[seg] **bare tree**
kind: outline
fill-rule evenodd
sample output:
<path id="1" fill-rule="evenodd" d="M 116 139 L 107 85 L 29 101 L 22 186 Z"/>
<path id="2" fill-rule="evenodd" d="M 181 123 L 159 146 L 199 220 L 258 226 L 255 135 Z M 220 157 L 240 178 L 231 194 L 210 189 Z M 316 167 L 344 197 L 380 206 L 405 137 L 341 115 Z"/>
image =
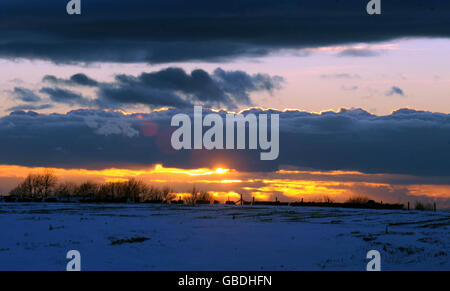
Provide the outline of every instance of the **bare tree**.
<path id="1" fill-rule="evenodd" d="M 214 200 L 213 199 L 210 193 L 206 191 L 200 191 L 200 192 L 197 199 L 199 200 L 208 201 L 210 202 Z"/>
<path id="2" fill-rule="evenodd" d="M 162 200 L 167 203 L 168 203 L 175 198 L 175 197 L 172 192 L 174 191 L 167 186 L 165 187 L 163 187 L 163 189 L 161 191 Z"/>
<path id="3" fill-rule="evenodd" d="M 124 190 L 126 197 L 134 202 L 139 202 L 139 198 L 141 194 L 145 191 L 145 184 L 140 180 L 136 180 L 135 178 L 130 178 L 127 182 L 123 182 L 121 186 L 125 189 Z"/>
<path id="4" fill-rule="evenodd" d="M 77 196 L 86 197 L 95 197 L 97 193 L 98 187 L 99 186 L 95 183 L 88 181 L 87 181 L 78 186 L 78 187 L 76 190 L 76 194 Z"/>
<path id="5" fill-rule="evenodd" d="M 70 196 L 75 196 L 92 199 L 96 201 L 105 201 L 124 202 L 129 201 L 140 202 L 144 201 L 163 202 L 168 203 L 176 197 L 172 189 L 168 186 L 161 188 L 150 186 L 140 180 L 132 178 L 124 182 L 117 182 L 97 183 L 89 181 L 80 184 L 76 184 L 67 182 L 59 183 L 55 174 L 49 170 L 38 174 L 30 174 L 18 185 L 10 191 L 10 195 L 14 195 L 21 199 L 24 198 L 44 198 L 53 195 L 69 200 Z M 209 192 L 201 191 L 194 186 L 192 189 L 191 194 L 186 197 L 186 203 L 194 205 L 206 201 L 212 202 L 213 198 Z"/>
<path id="6" fill-rule="evenodd" d="M 156 187 L 152 186 L 151 186 L 148 191 L 147 195 L 151 201 L 164 201 L 164 195 L 163 191 Z"/>
<path id="7" fill-rule="evenodd" d="M 195 204 L 197 200 L 198 192 L 199 192 L 197 188 L 196 189 L 195 185 L 191 191 L 191 195 L 186 198 L 186 202 L 189 204 L 195 205 Z"/>
<path id="8" fill-rule="evenodd" d="M 355 197 L 350 197 L 346 202 L 346 203 L 357 204 L 366 204 L 368 203 L 370 199 L 368 197 L 362 196 L 353 196 Z"/>
<path id="9" fill-rule="evenodd" d="M 330 197 L 326 195 L 324 197 L 323 195 L 323 200 L 321 200 L 325 203 L 326 203 L 330 204 L 334 202 L 331 198 L 332 197 Z"/>
<path id="10" fill-rule="evenodd" d="M 46 170 L 43 174 L 39 175 L 39 177 L 41 181 L 40 183 L 42 187 L 42 193 L 44 197 L 46 197 L 52 194 L 52 190 L 53 190 L 57 183 L 57 178 L 52 171 L 48 170 Z"/>
<path id="11" fill-rule="evenodd" d="M 21 198 L 29 197 L 32 198 L 41 197 L 45 197 L 51 194 L 55 187 L 57 182 L 57 179 L 55 175 L 49 171 L 45 171 L 44 173 L 40 174 L 29 174 L 24 180 L 24 181 L 11 191 L 10 195 L 16 195 Z"/>
<path id="12" fill-rule="evenodd" d="M 25 179 L 23 183 L 20 185 L 18 186 L 21 188 L 22 192 L 20 196 L 23 197 L 33 197 L 34 193 L 34 189 L 33 184 L 34 186 L 33 179 L 34 179 L 32 174 L 29 174 Z"/>
<path id="13" fill-rule="evenodd" d="M 100 185 L 97 191 L 97 196 L 101 201 L 105 201 L 112 200 L 114 193 L 114 187 L 113 183 L 105 183 Z"/>
<path id="14" fill-rule="evenodd" d="M 66 182 L 65 182 L 60 184 L 55 187 L 54 194 L 59 197 L 63 197 L 69 200 L 71 196 L 75 195 L 76 186 L 74 183 Z"/>

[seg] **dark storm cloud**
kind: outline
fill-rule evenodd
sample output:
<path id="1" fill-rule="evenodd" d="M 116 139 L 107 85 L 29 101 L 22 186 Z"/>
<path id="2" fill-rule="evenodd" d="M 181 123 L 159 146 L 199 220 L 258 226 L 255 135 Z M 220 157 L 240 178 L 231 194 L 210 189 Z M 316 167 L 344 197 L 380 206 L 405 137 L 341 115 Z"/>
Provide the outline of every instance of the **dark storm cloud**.
<path id="1" fill-rule="evenodd" d="M 270 93 L 277 89 L 281 89 L 281 84 L 285 80 L 279 76 L 274 76 L 272 77 L 266 74 L 258 74 L 250 75 L 242 71 L 225 71 L 218 67 L 214 72 L 212 77 L 217 84 L 217 86 L 227 93 L 232 94 L 238 103 L 246 104 L 250 104 L 250 100 L 247 92 L 252 91 L 266 91 Z"/>
<path id="2" fill-rule="evenodd" d="M 319 114 L 297 111 L 270 111 L 265 113 L 280 113 L 280 157 L 274 161 L 260 161 L 259 151 L 235 150 L 196 150 L 172 151 L 170 143 L 171 132 L 175 129 L 169 126 L 172 115 L 184 111 L 176 109 L 148 114 L 124 115 L 120 113 L 95 110 L 78 110 L 63 114 L 40 114 L 33 112 L 18 111 L 0 119 L 0 136 L 2 136 L 0 164 L 18 164 L 28 166 L 55 166 L 69 168 L 77 167 L 94 168 L 132 166 L 141 167 L 156 163 L 183 168 L 214 167 L 220 163 L 239 170 L 254 171 L 273 171 L 283 166 L 293 166 L 307 169 L 326 170 L 346 170 L 370 173 L 407 174 L 422 176 L 450 176 L 450 115 L 402 109 L 386 116 L 374 116 L 362 110 L 343 110 L 339 112 L 326 112 Z M 258 108 L 243 113 L 262 113 Z M 192 115 L 191 109 L 186 112 Z"/>
<path id="3" fill-rule="evenodd" d="M 203 70 L 197 69 L 188 74 L 183 69 L 177 68 L 170 68 L 159 71 L 150 73 L 144 73 L 136 78 L 126 75 L 119 75 L 115 78 L 119 83 L 118 87 L 121 89 L 126 88 L 132 89 L 133 88 L 150 88 L 156 90 L 175 92 L 180 92 L 203 102 L 210 102 L 218 104 L 231 104 L 232 101 L 225 91 L 220 88 L 218 83 L 213 80 L 209 73 Z M 248 100 L 242 100 L 244 104 L 248 103 Z"/>
<path id="4" fill-rule="evenodd" d="M 74 105 L 89 105 L 91 102 L 87 99 L 82 96 L 82 95 L 69 90 L 59 88 L 55 88 L 45 87 L 40 90 L 40 93 L 47 94 L 53 102 Z"/>
<path id="5" fill-rule="evenodd" d="M 282 77 L 263 74 L 255 74 L 251 75 L 242 71 L 228 71 L 218 68 L 211 74 L 201 69 L 196 69 L 189 73 L 180 68 L 172 67 L 149 73 L 143 73 L 137 76 L 121 74 L 116 76 L 113 83 L 101 83 L 82 74 L 73 75 L 70 79 L 64 79 L 49 75 L 45 76 L 43 80 L 51 83 L 72 86 L 82 85 L 96 87 L 97 98 L 91 101 L 87 100 L 79 94 L 66 89 L 43 88 L 40 92 L 48 94 L 54 102 L 83 105 L 89 105 L 100 108 L 119 108 L 124 105 L 145 105 L 152 108 L 167 107 L 185 108 L 194 104 L 201 104 L 207 106 L 216 106 L 230 108 L 235 108 L 239 105 L 251 105 L 249 93 L 261 91 L 271 93 L 275 90 L 280 88 L 283 81 Z"/>
<path id="6" fill-rule="evenodd" d="M 24 102 L 38 102 L 42 99 L 31 90 L 25 88 L 19 87 L 15 87 L 12 93 L 14 93 L 13 94 L 15 98 Z"/>
<path id="7" fill-rule="evenodd" d="M 405 95 L 404 91 L 400 88 L 396 86 L 393 86 L 390 90 L 385 93 L 386 96 L 392 96 L 396 95 L 405 96 Z"/>
<path id="8" fill-rule="evenodd" d="M 48 75 L 44 76 L 43 80 L 44 82 L 48 82 L 53 84 L 66 85 L 74 85 L 92 87 L 98 86 L 99 84 L 98 82 L 82 73 L 72 75 L 69 79 L 62 79 L 52 75 Z"/>
<path id="9" fill-rule="evenodd" d="M 290 154 L 296 160 L 295 165 L 325 170 L 341 169 L 346 170 L 356 170 L 368 173 L 393 173 L 404 174 L 448 176 L 450 171 L 445 164 L 450 161 L 450 115 L 402 109 L 387 116 L 374 116 L 362 110 L 345 110 L 338 113 L 330 112 L 319 115 L 291 113 L 280 121 L 282 133 L 280 143 L 280 162 L 288 163 Z"/>
<path id="10" fill-rule="evenodd" d="M 272 77 L 265 74 L 258 74 L 250 75 L 242 71 L 225 71 L 219 68 L 215 70 L 212 74 L 200 69 L 194 70 L 189 74 L 180 68 L 169 68 L 158 71 L 149 73 L 143 73 L 137 77 L 126 75 L 118 75 L 114 84 L 100 86 L 99 95 L 100 99 L 104 101 L 123 103 L 137 103 L 155 106 L 164 106 L 183 107 L 191 105 L 194 102 L 199 102 L 204 105 L 211 106 L 224 106 L 228 108 L 234 108 L 238 105 L 250 105 L 251 103 L 248 93 L 256 91 L 266 91 L 270 93 L 275 89 L 279 89 L 283 78 L 276 76 Z"/>
<path id="11" fill-rule="evenodd" d="M 34 105 L 26 104 L 22 104 L 20 105 L 14 106 L 7 109 L 6 111 L 10 112 L 11 111 L 31 110 L 41 110 L 46 109 L 53 108 L 53 105 L 51 104 Z"/>
<path id="12" fill-rule="evenodd" d="M 167 106 L 180 108 L 184 108 L 192 105 L 189 101 L 182 98 L 176 94 L 169 90 L 168 91 L 150 88 L 138 85 L 134 86 L 128 83 L 127 84 L 123 84 L 117 87 L 109 85 L 103 85 L 99 90 L 98 96 L 99 96 L 98 102 L 103 107 L 117 107 L 123 105 L 132 104 L 130 105 L 140 104 L 147 105 L 152 108 L 165 107 Z"/>
<path id="13" fill-rule="evenodd" d="M 130 0 L 125 2 L 118 0 L 92 0 L 83 2 L 82 16 L 68 16 L 65 11 L 66 1 L 43 0 L 37 1 L 12 1 L 0 0 L 0 7 L 0 56 L 48 59 L 57 62 L 87 62 L 104 61 L 127 62 L 149 62 L 156 63 L 193 60 L 214 60 L 245 55 L 260 56 L 281 48 L 299 48 L 348 43 L 382 41 L 403 37 L 450 37 L 450 2 L 445 0 L 392 0 L 383 2 L 382 15 L 368 16 L 364 8 L 369 1 L 353 0 L 342 1 L 330 0 L 313 1 L 309 0 L 236 0 L 220 1 L 200 0 L 184 1 L 180 0 L 148 1 Z"/>

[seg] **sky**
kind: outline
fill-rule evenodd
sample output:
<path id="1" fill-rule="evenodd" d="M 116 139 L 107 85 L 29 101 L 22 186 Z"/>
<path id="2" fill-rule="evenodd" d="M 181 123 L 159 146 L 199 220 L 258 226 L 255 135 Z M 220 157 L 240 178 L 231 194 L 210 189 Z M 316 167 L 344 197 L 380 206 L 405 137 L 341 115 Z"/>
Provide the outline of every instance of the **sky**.
<path id="1" fill-rule="evenodd" d="M 223 200 L 241 193 L 247 198 L 292 200 L 317 199 L 328 195 L 339 201 L 358 194 L 379 200 L 403 203 L 416 200 L 435 201 L 442 207 L 450 207 L 450 81 L 450 4 L 446 1 L 402 1 L 384 1 L 382 15 L 366 15 L 364 1 L 292 1 L 202 1 L 130 1 L 98 0 L 82 1 L 82 15 L 66 15 L 64 1 L 0 1 L 0 155 L 0 193 L 6 193 L 29 172 L 51 167 L 62 180 L 115 181 L 135 177 L 160 185 L 171 185 L 179 193 L 187 192 L 194 185 L 207 189 Z M 226 112 L 259 113 L 269 112 L 280 114 L 280 157 L 274 161 L 260 161 L 257 153 L 249 151 L 175 151 L 170 148 L 170 118 L 178 112 L 192 114 L 194 105 L 202 105 L 207 110 L 219 110 L 223 116 Z"/>

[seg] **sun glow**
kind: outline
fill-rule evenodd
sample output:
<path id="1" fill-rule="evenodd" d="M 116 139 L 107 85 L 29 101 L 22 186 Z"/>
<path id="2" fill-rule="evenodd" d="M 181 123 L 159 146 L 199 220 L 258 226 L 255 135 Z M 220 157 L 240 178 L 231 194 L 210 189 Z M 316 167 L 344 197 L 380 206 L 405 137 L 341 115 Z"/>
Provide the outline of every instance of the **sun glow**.
<path id="1" fill-rule="evenodd" d="M 230 169 L 226 169 L 218 168 L 216 169 L 216 173 L 221 174 L 227 173 L 229 170 Z"/>
<path id="2" fill-rule="evenodd" d="M 250 201 L 253 197 L 257 200 L 273 200 L 277 198 L 281 201 L 298 201 L 302 199 L 306 201 L 314 201 L 326 196 L 336 201 L 344 201 L 350 197 L 357 195 L 365 195 L 377 200 L 396 203 L 400 202 L 405 203 L 405 197 L 419 197 L 411 200 L 427 197 L 435 199 L 449 199 L 450 185 L 431 185 L 416 183 L 417 180 L 413 177 L 383 174 L 369 174 L 347 171 L 333 171 L 281 170 L 274 172 L 242 172 L 219 165 L 215 168 L 184 169 L 164 167 L 161 163 L 145 169 L 123 169 L 115 168 L 99 170 L 81 169 L 70 169 L 35 167 L 29 167 L 10 165 L 0 165 L 0 194 L 5 195 L 29 174 L 50 171 L 62 182 L 82 183 L 88 181 L 101 183 L 106 182 L 123 182 L 133 178 L 159 188 L 168 187 L 173 190 L 176 199 L 187 199 L 194 187 L 199 191 L 209 192 L 213 199 L 223 202 L 228 200 L 237 201 L 242 196 L 245 201 Z M 400 179 L 401 184 L 389 183 L 394 179 Z M 406 179 L 412 180 L 411 184 L 403 184 Z"/>
<path id="3" fill-rule="evenodd" d="M 187 170 L 175 168 L 166 168 L 162 166 L 164 165 L 158 164 L 156 165 L 155 165 L 154 169 L 149 172 L 154 173 L 164 173 L 179 174 L 183 174 L 191 176 L 200 176 L 218 174 L 224 174 L 230 171 L 229 169 L 218 168 L 214 170 L 206 168 Z"/>
<path id="4" fill-rule="evenodd" d="M 238 199 L 240 198 L 240 194 L 236 192 L 232 191 L 226 192 L 215 191 L 211 191 L 210 193 L 214 198 L 222 201 L 229 200 L 233 200 Z"/>
<path id="5" fill-rule="evenodd" d="M 240 183 L 243 181 L 241 180 L 222 180 L 219 182 L 225 184 L 236 183 Z"/>

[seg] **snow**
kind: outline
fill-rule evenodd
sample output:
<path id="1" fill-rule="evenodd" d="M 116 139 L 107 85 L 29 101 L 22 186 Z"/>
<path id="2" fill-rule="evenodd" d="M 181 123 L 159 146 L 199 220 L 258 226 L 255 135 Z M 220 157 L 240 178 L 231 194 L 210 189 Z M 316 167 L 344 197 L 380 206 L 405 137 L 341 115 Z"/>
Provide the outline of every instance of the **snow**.
<path id="1" fill-rule="evenodd" d="M 340 209 L 308 207 L 205 205 L 201 206 L 128 204 L 23 203 L 0 203 L 0 270 L 66 270 L 66 253 L 70 250 L 78 250 L 81 254 L 81 270 L 365 270 L 368 262 L 366 255 L 369 250 L 375 249 L 381 253 L 381 270 L 450 270 L 449 253 L 449 237 L 450 213 L 445 211 L 431 212 L 388 210 Z"/>

